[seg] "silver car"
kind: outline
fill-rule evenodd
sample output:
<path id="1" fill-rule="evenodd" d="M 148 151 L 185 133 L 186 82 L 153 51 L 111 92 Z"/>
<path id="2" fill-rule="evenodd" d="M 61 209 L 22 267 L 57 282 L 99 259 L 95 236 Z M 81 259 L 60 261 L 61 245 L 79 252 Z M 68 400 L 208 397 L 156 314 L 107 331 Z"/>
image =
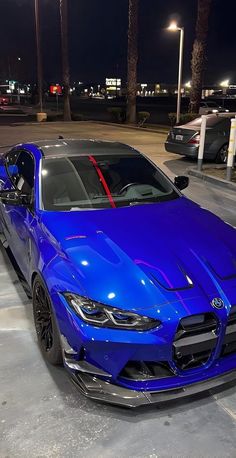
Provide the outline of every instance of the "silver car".
<path id="1" fill-rule="evenodd" d="M 230 111 L 216 104 L 216 102 L 210 101 L 203 101 L 200 103 L 199 114 L 201 115 L 205 115 L 215 113 L 220 113 L 224 112 L 226 113 Z"/>
<path id="2" fill-rule="evenodd" d="M 219 163 L 226 163 L 227 161 L 228 148 L 230 129 L 231 124 L 230 119 L 235 116 L 235 112 L 234 113 L 214 114 L 207 115 L 207 120 L 204 153 L 204 158 L 208 160 L 213 160 Z M 193 158 L 197 158 L 200 139 L 201 117 L 199 117 L 184 125 L 174 127 L 170 130 L 165 145 L 166 151 Z"/>

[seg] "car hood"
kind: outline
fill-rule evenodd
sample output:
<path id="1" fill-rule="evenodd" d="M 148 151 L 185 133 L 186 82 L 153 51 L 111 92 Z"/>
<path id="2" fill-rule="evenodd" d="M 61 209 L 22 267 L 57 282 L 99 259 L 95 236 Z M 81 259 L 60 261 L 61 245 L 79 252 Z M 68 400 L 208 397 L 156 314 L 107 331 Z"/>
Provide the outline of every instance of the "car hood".
<path id="1" fill-rule="evenodd" d="M 109 305 L 136 310 L 158 306 L 177 301 L 183 302 L 192 298 L 201 297 L 201 304 L 208 303 L 210 299 L 224 295 L 235 295 L 236 281 L 236 231 L 217 217 L 185 198 L 180 198 L 167 202 L 114 209 L 109 209 L 69 212 L 42 212 L 42 226 L 58 249 L 72 264 L 87 296 Z"/>

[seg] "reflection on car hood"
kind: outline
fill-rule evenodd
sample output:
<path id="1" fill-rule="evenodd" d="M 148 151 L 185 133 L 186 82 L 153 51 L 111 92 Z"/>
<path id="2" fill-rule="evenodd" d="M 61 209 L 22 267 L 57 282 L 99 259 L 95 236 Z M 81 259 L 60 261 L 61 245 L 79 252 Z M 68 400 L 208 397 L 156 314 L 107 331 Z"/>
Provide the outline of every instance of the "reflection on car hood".
<path id="1" fill-rule="evenodd" d="M 43 212 L 42 222 L 50 237 L 57 241 L 58 247 L 74 265 L 88 296 L 105 303 L 135 310 L 153 307 L 172 302 L 188 300 L 194 297 L 201 297 L 202 302 L 209 301 L 209 297 L 219 297 L 223 291 L 230 295 L 235 294 L 236 284 L 236 231 L 209 212 L 201 208 L 184 197 L 175 200 L 162 203 L 115 209 L 71 212 Z"/>

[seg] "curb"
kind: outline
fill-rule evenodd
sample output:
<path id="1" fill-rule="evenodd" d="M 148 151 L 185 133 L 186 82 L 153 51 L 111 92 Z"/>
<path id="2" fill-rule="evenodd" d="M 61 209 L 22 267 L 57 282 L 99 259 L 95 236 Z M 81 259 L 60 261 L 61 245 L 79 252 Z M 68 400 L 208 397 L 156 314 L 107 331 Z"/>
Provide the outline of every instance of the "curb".
<path id="1" fill-rule="evenodd" d="M 209 182 L 217 186 L 231 190 L 236 191 L 236 183 L 230 182 L 224 179 L 218 178 L 215 177 L 211 175 L 207 175 L 206 173 L 199 171 L 195 168 L 188 168 L 187 171 L 188 175 L 197 177 L 198 178 L 204 181 Z"/>
<path id="2" fill-rule="evenodd" d="M 169 130 L 169 127 L 166 127 L 166 130 L 157 129 L 157 130 L 152 129 L 144 127 L 144 128 L 139 127 L 131 125 L 124 124 L 114 123 L 109 122 L 92 120 L 88 120 L 87 122 L 89 122 L 97 124 L 106 125 L 114 127 L 128 129 L 137 130 L 140 132 L 146 132 L 162 134 L 167 135 Z"/>
<path id="3" fill-rule="evenodd" d="M 131 126 L 123 124 L 119 124 L 100 121 L 91 120 L 77 121 L 66 121 L 60 120 L 62 121 L 55 121 L 47 122 L 49 121 L 39 122 L 35 121 L 24 123 L 25 122 L 19 123 L 20 122 L 12 123 L 8 124 L 12 126 L 31 125 L 38 125 L 47 124 L 45 125 L 62 124 L 60 123 L 66 124 L 85 123 L 90 123 L 103 125 L 110 126 L 118 128 L 130 129 L 131 130 L 136 130 L 140 132 L 146 132 L 156 134 L 160 134 L 167 135 L 168 131 L 161 130 L 157 130 L 145 128 L 135 127 L 137 126 Z"/>
<path id="4" fill-rule="evenodd" d="M 17 127 L 20 126 L 39 125 L 45 125 L 62 124 L 73 124 L 82 122 L 80 121 L 49 121 L 51 122 L 45 121 L 40 122 L 34 121 L 31 122 L 23 123 L 24 122 L 20 123 L 18 122 L 9 124 L 9 125 L 14 127 L 15 126 Z"/>

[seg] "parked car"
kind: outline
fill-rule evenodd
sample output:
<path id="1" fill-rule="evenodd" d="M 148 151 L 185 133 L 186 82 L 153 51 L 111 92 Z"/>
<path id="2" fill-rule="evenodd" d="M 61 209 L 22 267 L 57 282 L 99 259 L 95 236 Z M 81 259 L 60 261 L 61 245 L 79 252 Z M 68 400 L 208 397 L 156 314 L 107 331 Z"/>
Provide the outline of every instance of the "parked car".
<path id="1" fill-rule="evenodd" d="M 204 115 L 215 113 L 228 113 L 229 111 L 230 110 L 223 108 L 225 107 L 218 106 L 216 102 L 210 101 L 203 101 L 200 103 L 199 114 L 201 115 L 206 114 Z"/>
<path id="2" fill-rule="evenodd" d="M 236 379 L 236 230 L 182 195 L 180 191 L 188 185 L 188 177 L 177 177 L 174 184 L 149 160 L 132 148 L 118 143 L 61 139 L 18 145 L 0 158 L 0 210 L 1 238 L 9 245 L 31 291 L 35 324 L 40 350 L 47 361 L 55 365 L 63 363 L 81 392 L 89 397 L 116 404 L 132 407 L 181 397 L 205 390 Z"/>
<path id="3" fill-rule="evenodd" d="M 207 122 L 205 142 L 204 153 L 204 159 L 216 161 L 218 163 L 226 163 L 227 161 L 228 147 L 231 121 L 231 118 L 235 116 L 235 113 L 229 113 L 223 114 L 216 114 L 207 115 Z M 180 126 L 176 126 L 170 130 L 165 145 L 166 151 L 197 159 L 200 139 L 201 117 L 199 117 L 190 122 Z"/>

